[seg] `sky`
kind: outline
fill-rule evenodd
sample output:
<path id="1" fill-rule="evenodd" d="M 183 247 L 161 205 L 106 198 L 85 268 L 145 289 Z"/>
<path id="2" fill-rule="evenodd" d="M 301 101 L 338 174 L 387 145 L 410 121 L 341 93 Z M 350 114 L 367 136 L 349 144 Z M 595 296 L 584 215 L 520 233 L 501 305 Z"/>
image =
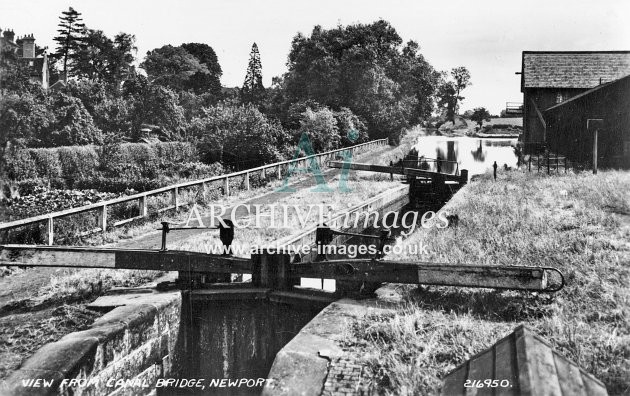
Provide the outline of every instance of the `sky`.
<path id="1" fill-rule="evenodd" d="M 223 71 L 222 82 L 223 86 L 242 86 L 252 43 L 256 42 L 260 50 L 264 84 L 269 87 L 272 77 L 284 74 L 292 38 L 299 32 L 308 35 L 316 24 L 326 28 L 355 23 L 369 23 L 382 18 L 390 22 L 404 41 L 415 40 L 420 44 L 422 54 L 437 70 L 449 70 L 454 67 L 465 66 L 470 70 L 472 85 L 463 92 L 462 110 L 483 106 L 498 115 L 508 101 L 521 102 L 520 83 L 521 51 L 526 50 L 630 50 L 630 0 L 567 0 L 489 1 L 454 0 L 445 1 L 357 0 L 267 0 L 150 0 L 37 0 L 3 1 L 0 5 L 0 29 L 14 29 L 17 36 L 33 33 L 39 46 L 48 46 L 52 52 L 59 14 L 70 6 L 82 13 L 84 22 L 89 28 L 101 30 L 111 37 L 120 32 L 132 33 L 137 37 L 138 57 L 141 61 L 147 51 L 167 44 L 178 45 L 188 42 L 206 43 L 214 48 Z"/>

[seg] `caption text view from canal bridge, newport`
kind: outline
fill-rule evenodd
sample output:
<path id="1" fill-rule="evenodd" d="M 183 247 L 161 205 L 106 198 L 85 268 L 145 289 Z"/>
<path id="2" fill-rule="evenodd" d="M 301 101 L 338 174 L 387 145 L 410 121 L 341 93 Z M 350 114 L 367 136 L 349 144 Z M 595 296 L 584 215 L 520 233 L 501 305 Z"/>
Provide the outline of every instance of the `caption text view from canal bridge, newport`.
<path id="1" fill-rule="evenodd" d="M 176 6 L 140 0 L 123 4 L 87 2 L 77 10 L 58 0 L 12 3 L 0 6 L 0 101 L 0 396 L 212 396 L 216 395 L 323 396 L 432 395 L 587 396 L 630 395 L 630 51 L 625 50 L 629 5 L 620 0 L 600 3 L 533 0 L 524 7 L 500 1 L 439 3 L 402 1 L 393 5 L 374 1 L 187 2 Z"/>
<path id="2" fill-rule="evenodd" d="M 238 241 L 238 235 L 241 231 L 245 233 L 255 230 L 281 230 L 280 234 L 282 243 L 277 243 L 265 246 L 267 252 L 260 256 L 260 249 L 250 249 L 241 256 L 253 256 L 253 267 L 244 270 L 243 266 L 225 269 L 219 267 L 227 265 L 241 255 L 237 254 L 224 258 L 223 264 L 210 265 L 207 272 L 199 272 L 181 271 L 186 268 L 179 266 L 179 279 L 173 286 L 178 284 L 189 292 L 184 298 L 194 304 L 210 304 L 211 310 L 219 310 L 223 300 L 232 301 L 237 294 L 238 300 L 246 301 L 263 292 L 273 304 L 283 304 L 286 308 L 306 304 L 317 311 L 298 321 L 294 331 L 298 331 L 305 324 L 304 320 L 311 317 L 324 306 L 326 301 L 333 301 L 336 296 L 368 295 L 377 288 L 381 281 L 398 281 L 404 283 L 420 283 L 442 285 L 459 285 L 471 287 L 520 288 L 545 291 L 550 278 L 556 275 L 542 267 L 528 269 L 524 267 L 525 272 L 530 271 L 528 276 L 521 272 L 518 276 L 532 277 L 529 282 L 522 278 L 516 283 L 509 278 L 517 274 L 501 273 L 501 268 L 444 265 L 438 269 L 435 264 L 423 265 L 410 264 L 414 273 L 410 280 L 405 268 L 395 262 L 375 261 L 375 257 L 388 257 L 392 251 L 394 256 L 415 256 L 421 258 L 423 254 L 430 255 L 426 247 L 422 247 L 424 253 L 411 249 L 407 244 L 405 252 L 397 242 L 398 238 L 411 235 L 416 226 L 420 229 L 448 229 L 449 221 L 447 211 L 440 210 L 442 204 L 466 182 L 459 185 L 448 184 L 446 192 L 442 191 L 440 199 L 431 198 L 428 202 L 415 199 L 413 190 L 394 188 L 394 196 L 384 201 L 377 201 L 367 198 L 368 205 L 358 205 L 348 211 L 344 212 L 351 203 L 347 204 L 346 208 L 337 206 L 331 203 L 310 204 L 301 210 L 294 204 L 286 203 L 287 197 L 278 196 L 278 191 L 262 195 L 251 199 L 245 203 L 232 202 L 228 210 L 223 206 L 210 206 L 208 214 L 195 204 L 187 211 L 180 214 L 181 223 L 165 230 L 169 223 L 162 223 L 162 254 L 169 253 L 168 261 L 174 263 L 177 259 L 178 249 L 200 251 L 215 257 L 215 261 L 221 262 L 220 257 L 225 257 L 225 251 L 217 251 L 216 247 L 238 250 L 249 244 Z M 314 359 L 309 369 L 298 369 L 293 355 L 295 348 L 299 350 L 313 341 L 308 329 L 318 329 L 318 322 L 331 315 L 329 309 L 345 311 L 353 317 L 359 316 L 385 309 L 387 305 L 386 299 L 379 304 L 378 300 L 367 300 L 358 311 L 356 307 L 348 311 L 349 306 L 343 305 L 331 306 L 323 311 L 297 336 L 296 340 L 306 337 L 308 340 L 305 345 L 297 346 L 292 341 L 283 348 L 288 339 L 266 352 L 273 356 L 278 352 L 276 358 L 268 361 L 269 366 L 261 372 L 269 377 L 264 386 L 264 394 L 290 394 L 308 383 L 313 383 L 314 389 L 342 389 L 337 387 L 347 383 L 361 384 L 360 376 L 354 379 L 353 367 L 361 367 L 352 362 L 349 367 L 352 372 L 345 372 L 345 361 L 355 361 L 336 346 L 335 337 L 324 342 L 325 348 L 319 349 L 315 355 L 306 355 L 306 359 Z M 199 334 L 199 329 L 194 328 L 181 329 L 182 324 L 175 325 L 173 322 L 162 331 L 169 341 L 165 346 L 162 359 L 167 359 L 170 363 L 161 363 L 158 369 L 153 368 L 151 373 L 147 373 L 148 368 L 141 369 L 148 363 L 142 359 L 136 362 L 135 373 L 129 381 L 120 380 L 118 389 L 126 389 L 140 392 L 137 388 L 144 388 L 160 379 L 175 377 L 185 379 L 193 373 L 202 374 L 182 363 L 183 356 L 177 354 L 177 345 L 183 344 L 183 349 L 187 355 L 193 352 L 189 351 L 206 336 Z M 309 267 L 309 261 L 315 263 L 323 259 L 318 266 L 324 290 L 332 288 L 324 286 L 324 278 L 337 280 L 337 285 L 332 287 L 333 293 L 316 294 L 303 288 L 306 285 L 312 287 L 317 284 L 304 279 L 299 280 L 299 274 L 307 274 L 311 276 L 318 271 L 304 269 Z M 91 379 L 86 386 L 80 387 L 85 381 L 62 382 L 66 388 L 77 391 L 91 389 L 105 391 L 107 386 L 100 386 L 98 382 L 106 379 L 89 364 L 83 370 L 79 377 L 86 375 Z M 137 306 L 137 302 L 129 305 L 129 299 L 139 298 L 149 303 L 154 296 L 155 292 L 148 295 L 141 294 L 136 297 L 128 292 L 121 296 L 111 295 L 97 299 L 91 307 Z M 319 181 L 307 174 L 302 176 L 302 180 L 293 183 L 296 192 L 291 194 L 299 200 L 311 196 L 319 196 L 321 193 L 312 193 L 313 186 L 317 186 Z M 15 389 L 17 379 L 24 380 L 25 374 L 29 372 L 29 362 L 36 366 L 42 357 L 40 351 L 9 379 L 9 384 Z M 365 172 L 350 178 L 350 185 L 355 188 L 367 183 L 377 185 L 384 182 L 370 176 Z M 222 376 L 234 376 L 234 366 L 239 366 L 239 359 L 248 360 L 243 356 L 244 351 L 238 351 L 233 359 L 223 361 L 224 370 Z M 391 149 L 381 150 L 375 153 L 371 152 L 363 155 L 362 160 L 377 163 L 389 160 Z M 45 264 L 45 259 L 51 260 L 50 253 L 59 254 L 60 259 L 65 258 L 75 260 L 69 256 L 64 256 L 64 249 L 56 250 L 51 247 L 45 255 L 34 261 L 32 256 L 25 259 L 34 265 Z M 205 227 L 221 229 L 221 246 L 212 243 L 216 236 L 198 238 Z M 438 194 L 445 187 L 440 187 L 440 173 L 429 172 L 425 174 L 429 185 L 433 184 L 434 194 Z M 385 185 L 397 183 L 391 174 L 395 173 L 406 174 L 405 169 L 392 167 L 385 170 Z M 177 234 L 177 230 L 188 233 L 188 238 L 178 238 L 174 244 L 170 239 L 166 249 L 165 240 L 168 231 Z M 234 274 L 250 273 L 240 278 L 246 281 L 246 284 L 231 283 L 231 288 L 213 283 L 234 280 Z M 379 229 L 388 229 L 386 238 L 375 237 L 380 242 L 370 244 L 370 234 Z M 321 375 L 323 371 L 336 373 L 340 364 L 341 371 L 337 374 L 339 379 L 327 378 L 325 388 Z M 289 266 L 275 259 L 272 255 L 278 255 L 279 260 L 285 253 L 290 253 L 287 259 L 295 263 Z M 140 246 L 148 245 L 141 240 L 149 238 L 155 246 L 159 235 L 140 238 Z M 223 238 L 227 235 L 223 230 L 227 225 L 231 231 L 233 239 L 228 242 Z M 185 320 L 187 314 L 180 309 L 170 314 Z M 162 263 L 153 268 L 151 264 L 143 264 L 144 268 L 168 269 L 168 265 Z M 114 268 L 118 267 L 117 262 L 124 249 L 113 249 L 117 256 L 114 260 Z M 255 202 L 268 202 L 268 195 L 274 196 L 277 203 L 263 205 Z M 182 386 L 182 382 L 199 385 L 199 381 L 177 382 L 183 388 L 200 388 L 196 386 Z M 422 207 L 423 211 L 413 210 L 414 206 L 403 208 L 410 200 L 416 204 L 415 208 Z M 391 229 L 401 228 L 396 239 L 391 237 Z M 130 241 L 122 245 L 127 248 L 133 248 L 138 242 Z M 327 192 L 320 196 L 326 200 L 326 195 L 334 198 L 337 192 Z M 261 331 L 278 331 L 281 327 L 272 326 Z M 320 330 L 315 330 L 315 334 L 320 334 L 315 344 L 323 342 Z M 335 170 L 328 170 L 324 173 L 329 178 L 334 174 Z M 191 250 L 190 239 L 199 239 Z M 99 258 L 104 263 L 107 259 L 103 256 L 83 256 Z M 158 393 L 164 392 L 164 388 L 148 387 L 152 389 L 157 389 Z M 400 179 L 397 175 L 396 180 L 403 181 L 408 180 L 408 175 Z M 383 270 L 387 272 L 394 271 L 393 275 L 384 275 Z M 54 358 L 55 344 L 51 344 L 52 354 Z M 416 247 L 423 245 L 421 241 L 412 245 Z M 99 249 L 89 248 L 93 255 Z M 107 348 L 107 342 L 96 348 Z M 303 244 L 297 246 L 291 243 L 298 241 Z M 300 234 L 297 238 L 292 236 L 295 231 Z M 361 276 L 355 271 L 367 271 Z M 128 351 L 128 357 L 134 355 L 134 351 Z M 289 214 L 293 211 L 295 216 L 291 220 Z M 259 289 L 247 289 L 248 284 L 252 286 Z M 352 260 L 338 260 L 342 257 L 347 257 Z M 91 266 L 78 262 L 77 266 Z M 24 381 L 16 386 L 24 388 Z M 303 285 L 294 289 L 296 282 Z M 483 271 L 471 275 L 470 271 Z M 237 327 L 227 331 L 239 331 Z M 156 306 L 158 316 L 161 308 Z M 194 271 L 199 271 L 200 266 L 196 266 Z M 294 368 L 287 371 L 287 365 Z M 558 290 L 557 286 L 548 290 Z M 402 208 L 404 213 L 398 217 Z M 167 393 L 176 389 L 171 387 Z M 369 230 L 364 234 L 360 234 L 364 230 Z M 106 269 L 110 265 L 102 264 Z M 171 301 L 166 307 L 172 307 Z M 361 256 L 368 259 L 361 261 Z M 320 365 L 325 362 L 325 369 Z M 74 265 L 69 262 L 63 265 Z M 43 356 L 51 356 L 49 352 Z M 169 383 L 162 380 L 161 384 Z M 413 222 L 406 221 L 413 218 Z M 488 273 L 489 270 L 497 273 Z M 329 358 L 326 353 L 332 354 Z M 148 348 L 139 346 L 135 348 Z M 116 315 L 115 310 L 111 313 Z M 457 222 L 456 216 L 453 220 Z M 383 172 L 379 167 L 378 171 Z"/>

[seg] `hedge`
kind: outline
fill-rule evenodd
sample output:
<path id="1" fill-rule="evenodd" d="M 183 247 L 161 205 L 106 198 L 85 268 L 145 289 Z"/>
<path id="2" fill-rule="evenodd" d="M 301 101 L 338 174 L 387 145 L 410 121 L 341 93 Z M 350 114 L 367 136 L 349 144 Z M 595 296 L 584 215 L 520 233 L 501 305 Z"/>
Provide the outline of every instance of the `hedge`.
<path id="1" fill-rule="evenodd" d="M 158 143 L 127 143 L 110 146 L 72 146 L 53 148 L 34 148 L 19 150 L 8 154 L 6 160 L 7 175 L 12 180 L 18 182 L 30 180 L 42 180 L 54 181 L 57 185 L 61 179 L 65 188 L 78 188 L 79 184 L 83 186 L 88 184 L 109 185 L 118 191 L 125 184 L 136 187 L 142 186 L 143 191 L 161 182 L 156 179 L 205 176 L 214 176 L 219 169 L 199 163 L 195 145 L 183 142 L 160 142 Z M 110 178 L 117 179 L 110 184 L 104 180 Z"/>

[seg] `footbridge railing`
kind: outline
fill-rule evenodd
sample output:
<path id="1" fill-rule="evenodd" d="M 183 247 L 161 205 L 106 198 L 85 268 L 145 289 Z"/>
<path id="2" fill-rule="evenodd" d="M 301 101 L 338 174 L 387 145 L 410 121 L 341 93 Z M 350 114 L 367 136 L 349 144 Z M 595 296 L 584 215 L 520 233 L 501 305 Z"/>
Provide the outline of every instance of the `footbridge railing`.
<path id="1" fill-rule="evenodd" d="M 236 172 L 204 179 L 184 182 L 140 193 L 77 207 L 4 223 L 0 223 L 0 231 L 42 223 L 46 223 L 46 235 L 45 239 L 48 245 L 53 245 L 55 240 L 54 229 L 54 220 L 60 218 L 81 213 L 92 212 L 96 214 L 98 227 L 88 232 L 105 232 L 108 226 L 117 227 L 149 216 L 148 198 L 161 194 L 170 194 L 170 205 L 157 209 L 157 213 L 182 207 L 190 204 L 193 202 L 181 202 L 180 190 L 195 187 L 203 187 L 205 191 L 211 182 L 222 182 L 223 195 L 230 195 L 230 180 L 236 178 L 242 178 L 242 189 L 250 190 L 250 179 L 251 175 L 259 172 L 264 177 L 269 174 L 275 174 L 279 178 L 288 171 L 289 166 L 304 166 L 306 162 L 315 159 L 320 167 L 328 161 L 333 159 L 340 153 L 347 150 L 354 152 L 371 149 L 389 144 L 387 139 L 380 139 L 353 146 L 290 160 L 278 162 Z M 112 223 L 108 221 L 108 209 L 113 205 L 121 204 L 127 202 L 137 202 L 139 215 Z"/>

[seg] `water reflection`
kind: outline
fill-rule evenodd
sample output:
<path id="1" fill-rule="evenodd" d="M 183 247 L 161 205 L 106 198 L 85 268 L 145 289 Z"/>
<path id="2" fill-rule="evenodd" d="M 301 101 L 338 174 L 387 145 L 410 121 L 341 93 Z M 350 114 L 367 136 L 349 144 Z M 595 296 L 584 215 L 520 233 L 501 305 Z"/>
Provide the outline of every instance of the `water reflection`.
<path id="1" fill-rule="evenodd" d="M 425 136 L 427 137 L 420 137 L 414 148 L 420 158 L 424 157 L 429 158 L 438 158 L 445 159 L 453 162 L 444 162 L 442 165 L 442 172 L 454 173 L 459 165 L 459 169 L 468 169 L 469 175 L 478 174 L 482 174 L 491 169 L 494 161 L 501 167 L 507 166 L 513 168 L 517 166 L 517 157 L 512 146 L 516 144 L 517 139 L 484 139 L 463 137 Z"/>

